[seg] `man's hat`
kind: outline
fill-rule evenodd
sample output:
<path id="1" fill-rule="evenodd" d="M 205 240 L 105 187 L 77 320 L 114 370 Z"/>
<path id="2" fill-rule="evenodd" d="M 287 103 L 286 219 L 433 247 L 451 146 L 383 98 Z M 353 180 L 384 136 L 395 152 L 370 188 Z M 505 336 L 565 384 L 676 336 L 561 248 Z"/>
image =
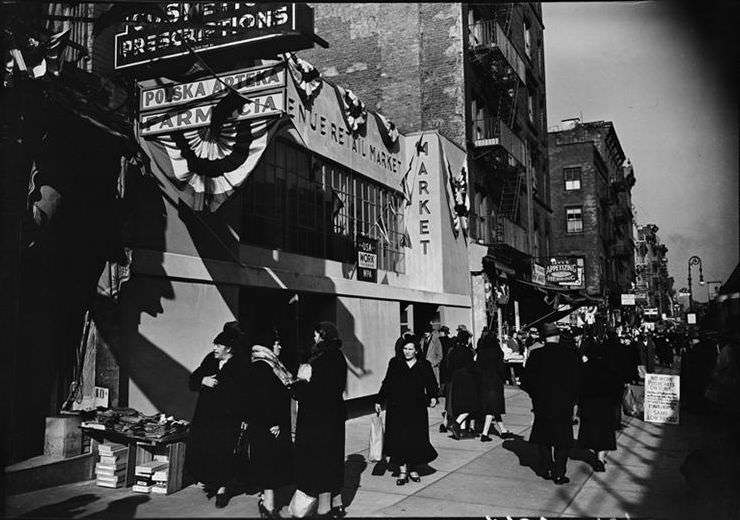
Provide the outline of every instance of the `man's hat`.
<path id="1" fill-rule="evenodd" d="M 540 335 L 544 338 L 554 336 L 562 334 L 561 333 L 557 326 L 553 323 L 543 323 L 540 328 Z"/>
<path id="2" fill-rule="evenodd" d="M 463 331 L 467 332 L 467 328 L 466 325 L 462 324 L 461 324 L 457 327 L 457 331 Z"/>

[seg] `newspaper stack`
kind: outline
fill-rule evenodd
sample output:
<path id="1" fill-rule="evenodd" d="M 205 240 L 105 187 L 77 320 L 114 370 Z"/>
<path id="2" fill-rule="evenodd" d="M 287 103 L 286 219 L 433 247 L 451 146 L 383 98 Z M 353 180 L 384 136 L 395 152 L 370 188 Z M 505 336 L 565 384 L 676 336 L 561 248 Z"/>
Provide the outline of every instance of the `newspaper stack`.
<path id="1" fill-rule="evenodd" d="M 128 452 L 128 447 L 122 444 L 106 442 L 98 446 L 99 459 L 95 466 L 96 482 L 98 486 L 114 488 L 122 487 L 125 483 L 127 466 Z"/>
<path id="2" fill-rule="evenodd" d="M 134 492 L 145 493 L 151 493 L 154 485 L 154 474 L 160 471 L 166 470 L 168 467 L 168 462 L 160 460 L 152 460 L 152 461 L 136 465 L 135 470 L 135 481 L 132 489 Z"/>

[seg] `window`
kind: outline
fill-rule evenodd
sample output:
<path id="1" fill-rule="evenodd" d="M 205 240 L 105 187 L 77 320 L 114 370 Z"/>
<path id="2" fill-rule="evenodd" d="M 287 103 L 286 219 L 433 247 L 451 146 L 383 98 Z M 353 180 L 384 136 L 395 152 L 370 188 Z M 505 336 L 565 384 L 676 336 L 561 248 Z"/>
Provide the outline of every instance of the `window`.
<path id="1" fill-rule="evenodd" d="M 582 207 L 566 207 L 566 233 L 579 233 L 583 231 Z"/>
<path id="2" fill-rule="evenodd" d="M 563 169 L 563 175 L 565 186 L 565 190 L 581 190 L 581 182 L 582 174 L 581 167 L 567 167 Z"/>
<path id="3" fill-rule="evenodd" d="M 378 240 L 378 269 L 404 273 L 405 269 L 403 199 L 401 194 L 360 176 L 352 171 L 324 160 L 297 146 L 277 139 L 265 152 L 262 160 L 245 184 L 244 193 L 244 230 L 242 240 L 247 243 L 288 252 L 346 262 L 354 262 L 356 254 L 356 239 L 359 233 Z"/>
<path id="4" fill-rule="evenodd" d="M 526 19 L 524 22 L 524 39 L 525 53 L 527 57 L 531 59 L 531 25 Z"/>

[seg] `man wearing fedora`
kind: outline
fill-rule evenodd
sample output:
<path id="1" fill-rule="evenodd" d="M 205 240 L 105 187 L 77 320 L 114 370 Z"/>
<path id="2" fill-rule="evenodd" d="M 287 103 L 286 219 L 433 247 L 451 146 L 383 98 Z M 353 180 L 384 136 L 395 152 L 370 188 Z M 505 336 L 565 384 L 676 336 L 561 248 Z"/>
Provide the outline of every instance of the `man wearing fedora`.
<path id="1" fill-rule="evenodd" d="M 529 355 L 523 377 L 523 387 L 533 401 L 534 421 L 529 441 L 538 445 L 543 472 L 542 477 L 552 481 L 556 484 L 567 484 L 570 480 L 565 476 L 568 453 L 573 443 L 572 414 L 578 396 L 579 380 L 579 361 L 575 351 L 560 343 L 560 331 L 554 323 L 544 323 L 540 330 L 540 335 L 544 342 L 544 346 L 532 351 Z"/>

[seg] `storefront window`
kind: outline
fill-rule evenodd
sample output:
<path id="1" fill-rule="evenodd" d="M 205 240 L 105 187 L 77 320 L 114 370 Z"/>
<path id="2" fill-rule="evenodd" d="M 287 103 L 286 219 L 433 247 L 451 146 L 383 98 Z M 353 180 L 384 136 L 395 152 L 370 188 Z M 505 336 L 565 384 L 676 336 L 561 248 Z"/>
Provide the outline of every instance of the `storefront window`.
<path id="1" fill-rule="evenodd" d="M 288 252 L 352 263 L 356 260 L 356 236 L 361 233 L 378 240 L 378 268 L 401 273 L 405 272 L 405 253 L 402 239 L 404 228 L 402 195 L 362 177 L 354 172 L 323 159 L 302 148 L 277 139 L 266 151 L 261 162 L 245 184 L 244 195 L 245 220 L 242 240 L 247 243 Z"/>

